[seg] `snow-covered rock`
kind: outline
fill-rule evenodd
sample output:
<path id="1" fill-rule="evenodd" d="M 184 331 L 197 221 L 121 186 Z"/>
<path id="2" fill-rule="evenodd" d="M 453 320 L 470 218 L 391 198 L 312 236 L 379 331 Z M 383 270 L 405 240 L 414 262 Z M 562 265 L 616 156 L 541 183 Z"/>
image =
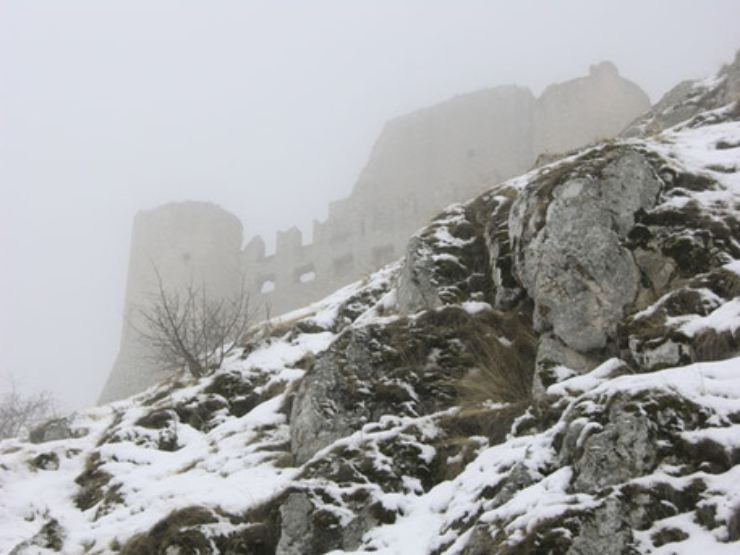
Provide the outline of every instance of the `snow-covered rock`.
<path id="1" fill-rule="evenodd" d="M 530 181 L 514 203 L 509 220 L 510 233 L 514 237 L 513 246 L 516 274 L 535 304 L 534 325 L 541 332 L 551 329 L 564 344 L 580 352 L 602 349 L 614 335 L 626 309 L 635 299 L 639 286 L 640 274 L 632 255 L 623 243 L 634 225 L 634 217 L 638 210 L 650 210 L 654 205 L 661 187 L 660 180 L 646 157 L 630 146 L 608 145 L 578 157 L 568 164 L 561 164 Z"/>
<path id="2" fill-rule="evenodd" d="M 650 110 L 634 122 L 622 133 L 626 136 L 643 136 L 656 134 L 685 121 L 699 114 L 726 106 L 740 99 L 740 49 L 732 63 L 725 65 L 716 76 L 702 80 L 684 81 L 673 88 Z"/>

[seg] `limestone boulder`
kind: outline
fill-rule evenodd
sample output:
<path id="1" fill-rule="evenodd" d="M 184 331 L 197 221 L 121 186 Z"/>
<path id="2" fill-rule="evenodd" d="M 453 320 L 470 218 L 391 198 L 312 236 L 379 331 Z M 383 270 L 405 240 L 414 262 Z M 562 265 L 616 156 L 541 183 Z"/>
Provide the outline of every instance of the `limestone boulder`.
<path id="1" fill-rule="evenodd" d="M 653 207 L 661 188 L 661 181 L 644 155 L 627 147 L 611 148 L 607 146 L 580 160 L 576 166 L 562 165 L 532 181 L 514 202 L 508 219 L 514 254 L 514 272 L 534 302 L 534 326 L 540 332 L 550 331 L 567 346 L 580 352 L 603 349 L 614 335 L 627 307 L 636 299 L 641 275 L 632 255 L 623 243 L 634 224 L 635 212 Z"/>
<path id="2" fill-rule="evenodd" d="M 404 261 L 399 274 L 397 297 L 399 310 L 404 313 L 412 313 L 466 301 L 490 301 L 491 286 L 488 265 L 488 254 L 483 236 L 483 227 L 478 220 L 478 214 L 491 212 L 490 198 L 484 195 L 471 204 L 451 206 L 409 240 Z"/>

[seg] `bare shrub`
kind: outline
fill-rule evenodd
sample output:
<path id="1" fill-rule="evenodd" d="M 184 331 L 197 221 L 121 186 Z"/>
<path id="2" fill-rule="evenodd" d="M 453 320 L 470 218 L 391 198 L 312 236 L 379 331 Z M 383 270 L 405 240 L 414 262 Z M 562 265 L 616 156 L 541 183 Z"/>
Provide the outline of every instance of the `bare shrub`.
<path id="1" fill-rule="evenodd" d="M 152 303 L 139 311 L 142 324 L 137 330 L 141 338 L 150 348 L 156 363 L 167 370 L 187 369 L 192 376 L 198 378 L 219 367 L 226 356 L 236 348 L 251 324 L 253 315 L 244 279 L 235 295 L 227 298 L 216 298 L 209 295 L 205 286 L 197 287 L 191 286 L 178 290 L 168 290 L 156 268 L 157 290 Z"/>
<path id="2" fill-rule="evenodd" d="M 482 325 L 466 326 L 461 338 L 472 358 L 474 366 L 456 385 L 462 403 L 471 405 L 487 401 L 513 403 L 529 399 L 531 395 L 536 343 L 536 339 L 527 324 L 517 317 L 511 317 L 496 326 Z"/>
<path id="3" fill-rule="evenodd" d="M 42 421 L 53 417 L 55 404 L 53 398 L 48 392 L 42 392 L 27 396 L 20 394 L 13 385 L 11 391 L 0 396 L 0 439 L 17 437 Z"/>

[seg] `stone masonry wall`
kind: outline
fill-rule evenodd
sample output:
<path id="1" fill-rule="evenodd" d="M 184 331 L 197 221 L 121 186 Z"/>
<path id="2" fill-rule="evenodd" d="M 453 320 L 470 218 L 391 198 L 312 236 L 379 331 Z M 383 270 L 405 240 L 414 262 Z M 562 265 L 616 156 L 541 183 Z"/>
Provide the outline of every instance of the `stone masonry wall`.
<path id="1" fill-rule="evenodd" d="M 313 242 L 304 246 L 301 232 L 294 228 L 277 234 L 276 253 L 265 257 L 265 244 L 261 237 L 254 237 L 244 250 L 244 263 L 259 299 L 270 305 L 273 316 L 305 305 L 401 256 L 409 235 L 449 204 L 462 201 L 501 181 L 523 173 L 531 168 L 538 155 L 565 152 L 617 134 L 626 126 L 650 107 L 648 98 L 637 85 L 622 78 L 613 63 L 605 62 L 591 67 L 588 76 L 549 86 L 538 99 L 525 87 L 503 86 L 458 96 L 447 101 L 392 120 L 385 126 L 350 196 L 331 204 L 327 221 L 314 223 Z"/>

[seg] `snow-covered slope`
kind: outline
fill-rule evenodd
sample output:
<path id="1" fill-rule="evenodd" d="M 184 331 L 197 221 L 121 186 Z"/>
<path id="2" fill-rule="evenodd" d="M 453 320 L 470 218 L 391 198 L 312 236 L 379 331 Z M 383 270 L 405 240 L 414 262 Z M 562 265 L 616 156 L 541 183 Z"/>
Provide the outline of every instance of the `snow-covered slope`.
<path id="1" fill-rule="evenodd" d="M 330 553 L 687 553 L 738 553 L 740 536 L 740 105 L 731 103 L 700 112 L 657 135 L 612 141 L 578 152 L 497 187 L 466 204 L 452 206 L 410 239 L 404 259 L 312 306 L 257 327 L 241 349 L 214 374 L 197 382 L 179 376 L 135 397 L 48 424 L 29 440 L 0 441 L 0 553 Z M 725 87 L 733 68 L 705 87 Z"/>

